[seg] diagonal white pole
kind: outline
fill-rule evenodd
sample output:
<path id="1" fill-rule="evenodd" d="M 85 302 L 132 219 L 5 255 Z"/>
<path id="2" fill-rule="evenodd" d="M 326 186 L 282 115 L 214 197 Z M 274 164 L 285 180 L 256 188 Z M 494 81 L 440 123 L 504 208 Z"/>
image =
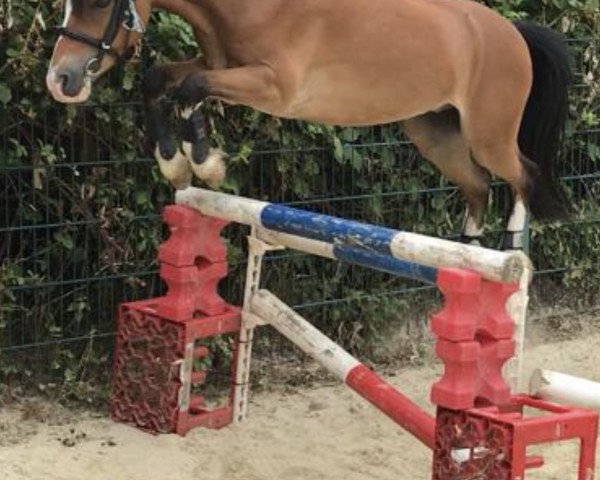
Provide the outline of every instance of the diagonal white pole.
<path id="1" fill-rule="evenodd" d="M 259 290 L 252 298 L 250 304 L 251 312 L 272 326 L 307 354 L 316 360 L 324 367 L 360 395 L 427 446 L 433 449 L 435 442 L 435 419 L 369 369 L 299 315 L 283 302 L 267 290 Z"/>

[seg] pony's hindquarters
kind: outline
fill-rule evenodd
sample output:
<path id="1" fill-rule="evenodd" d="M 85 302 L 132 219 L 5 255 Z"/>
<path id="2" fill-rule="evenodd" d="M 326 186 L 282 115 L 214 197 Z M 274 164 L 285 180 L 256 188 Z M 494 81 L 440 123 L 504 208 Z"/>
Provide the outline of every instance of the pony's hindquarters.
<path id="1" fill-rule="evenodd" d="M 525 41 L 512 25 L 498 14 L 471 1 L 462 5 L 470 11 L 463 25 L 463 35 L 468 35 L 469 44 L 473 50 L 466 65 L 456 72 L 458 86 L 452 103 L 459 113 L 460 134 L 468 148 L 460 160 L 462 168 L 459 172 L 460 179 L 455 180 L 463 192 L 468 191 L 470 182 L 478 186 L 478 194 L 475 200 L 467 195 L 469 210 L 464 233 L 467 238 L 482 235 L 483 212 L 487 204 L 487 191 L 483 188 L 489 185 L 489 178 L 482 174 L 483 169 L 507 182 L 513 191 L 515 208 L 508 225 L 515 239 L 524 226 L 527 197 L 528 175 L 520 158 L 521 154 L 518 143 L 519 130 L 533 80 L 530 55 Z M 516 242 L 510 242 L 509 248 L 520 248 Z M 445 165 L 440 165 L 442 171 L 448 170 Z M 480 169 L 474 168 L 471 163 Z"/>

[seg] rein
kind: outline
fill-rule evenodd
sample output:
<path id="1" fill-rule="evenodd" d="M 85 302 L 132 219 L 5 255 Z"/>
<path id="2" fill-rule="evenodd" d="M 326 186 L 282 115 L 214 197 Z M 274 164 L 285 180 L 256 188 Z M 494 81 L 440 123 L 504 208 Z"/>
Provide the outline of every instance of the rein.
<path id="1" fill-rule="evenodd" d="M 135 0 L 114 0 L 114 2 L 109 22 L 104 34 L 101 39 L 96 39 L 84 33 L 71 30 L 66 27 L 61 27 L 57 28 L 58 34 L 92 47 L 97 50 L 97 54 L 89 60 L 85 68 L 86 75 L 92 75 L 98 72 L 101 66 L 102 61 L 106 55 L 110 55 L 116 60 L 118 64 L 123 64 L 132 57 L 135 50 L 134 48 L 129 48 L 122 54 L 115 49 L 113 44 L 119 32 L 121 26 L 129 32 L 145 33 L 145 26 L 136 8 Z"/>

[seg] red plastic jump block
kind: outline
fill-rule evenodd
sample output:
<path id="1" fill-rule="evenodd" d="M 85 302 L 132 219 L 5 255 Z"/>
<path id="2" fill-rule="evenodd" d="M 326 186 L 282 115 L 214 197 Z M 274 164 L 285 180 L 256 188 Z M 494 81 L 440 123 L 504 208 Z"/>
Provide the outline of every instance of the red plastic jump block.
<path id="1" fill-rule="evenodd" d="M 439 337 L 449 341 L 457 342 L 474 340 L 479 337 L 485 337 L 493 339 L 512 339 L 514 331 L 514 323 L 506 309 L 507 302 L 511 295 L 520 289 L 518 284 L 509 284 L 485 280 L 478 273 L 457 269 L 441 269 L 438 274 L 437 284 L 444 297 L 444 308 L 433 317 L 431 327 L 433 332 Z"/>
<path id="2" fill-rule="evenodd" d="M 220 428 L 231 423 L 233 414 L 233 384 L 225 405 L 214 409 L 209 408 L 199 390 L 207 380 L 208 372 L 197 366 L 212 352 L 205 346 L 195 346 L 198 340 L 210 338 L 218 335 L 233 334 L 237 340 L 241 323 L 240 309 L 230 306 L 222 314 L 178 321 L 160 316 L 158 312 L 160 303 L 167 300 L 161 298 L 122 305 L 119 315 L 117 341 L 114 360 L 111 399 L 111 416 L 116 421 L 132 425 L 153 433 L 175 433 L 183 435 L 195 427 Z M 235 378 L 235 354 L 231 364 L 232 378 Z"/>
<path id="3" fill-rule="evenodd" d="M 580 460 L 577 480 L 593 480 L 595 476 L 595 459 L 598 429 L 598 413 L 589 410 L 566 407 L 525 396 L 512 397 L 511 405 L 505 408 L 489 407 L 460 411 L 438 408 L 433 474 L 433 480 L 461 480 L 475 478 L 482 480 L 524 480 L 527 469 L 543 467 L 544 459 L 539 456 L 526 457 L 527 446 L 576 439 L 580 440 Z M 523 413 L 524 408 L 532 408 L 542 411 L 546 415 L 526 418 Z"/>
<path id="4" fill-rule="evenodd" d="M 456 343 L 438 339 L 436 346 L 436 354 L 445 363 L 445 373 L 443 378 L 434 384 L 431 395 L 432 402 L 436 405 L 458 410 L 473 407 L 479 400 L 488 404 L 499 405 L 507 403 L 511 395 L 510 388 L 502 376 L 503 365 L 514 356 L 514 342 L 510 340 L 491 341 L 482 343 L 474 342 L 464 342 Z"/>
<path id="5" fill-rule="evenodd" d="M 187 207 L 175 205 L 166 206 L 163 212 L 163 219 L 170 229 L 170 238 L 159 247 L 159 260 L 178 267 L 193 266 L 197 264 L 198 255 L 211 263 L 226 262 L 227 249 L 220 233 L 229 222 L 204 215 L 197 211 Z"/>
<path id="6" fill-rule="evenodd" d="M 202 263 L 197 266 L 183 267 L 177 267 L 167 264 L 161 264 L 160 276 L 168 286 L 168 290 L 165 296 L 165 301 L 160 303 L 159 312 L 164 317 L 175 319 L 192 318 L 196 312 L 208 315 L 217 315 L 227 310 L 228 306 L 226 302 L 217 292 L 219 282 L 227 276 L 228 267 L 225 262 L 219 263 Z"/>
<path id="7" fill-rule="evenodd" d="M 198 312 L 208 315 L 217 315 L 226 311 L 228 307 L 226 302 L 217 293 L 218 284 L 227 274 L 226 247 L 220 235 L 222 230 L 229 222 L 205 216 L 194 210 L 181 206 L 167 206 L 162 215 L 170 230 L 170 238 L 159 247 L 159 259 L 161 263 L 161 277 L 167 285 L 166 301 L 160 303 L 158 313 L 162 316 L 176 320 L 191 318 Z"/>
<path id="8" fill-rule="evenodd" d="M 438 285 L 444 296 L 444 308 L 432 318 L 431 329 L 437 337 L 436 352 L 445 365 L 445 375 L 432 388 L 431 401 L 438 406 L 457 410 L 470 408 L 483 404 L 504 404 L 509 402 L 511 392 L 502 375 L 503 366 L 514 354 L 514 343 L 512 339 L 514 328 L 514 322 L 507 313 L 506 306 L 509 297 L 519 289 L 517 285 L 487 281 L 477 273 L 455 269 L 441 269 L 438 275 Z"/>

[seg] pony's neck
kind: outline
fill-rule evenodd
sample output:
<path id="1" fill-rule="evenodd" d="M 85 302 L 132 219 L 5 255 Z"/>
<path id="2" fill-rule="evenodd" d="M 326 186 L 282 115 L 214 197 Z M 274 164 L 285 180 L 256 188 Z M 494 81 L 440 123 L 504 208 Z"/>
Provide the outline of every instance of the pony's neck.
<path id="1" fill-rule="evenodd" d="M 227 63 L 219 42 L 218 32 L 223 30 L 225 18 L 221 13 L 220 3 L 216 0 L 153 0 L 153 7 L 166 10 L 181 17 L 192 26 L 196 38 L 205 58 L 206 63 L 209 68 L 224 68 Z"/>

